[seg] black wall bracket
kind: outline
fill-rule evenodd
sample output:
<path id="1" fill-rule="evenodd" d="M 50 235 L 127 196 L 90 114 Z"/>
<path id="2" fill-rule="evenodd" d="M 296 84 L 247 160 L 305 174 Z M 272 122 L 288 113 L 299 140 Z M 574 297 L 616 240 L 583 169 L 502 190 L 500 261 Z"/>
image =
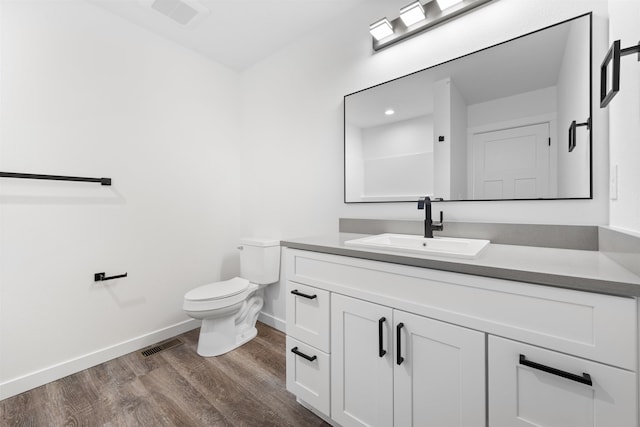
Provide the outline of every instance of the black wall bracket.
<path id="1" fill-rule="evenodd" d="M 620 57 L 636 53 L 637 53 L 637 59 L 640 63 L 640 41 L 637 45 L 622 49 L 621 46 L 620 40 L 615 40 L 606 55 L 600 67 L 600 107 L 604 109 L 620 90 Z M 609 79 L 611 79 L 611 86 L 610 90 L 607 90 Z M 611 73 L 609 76 L 608 69 L 611 62 Z"/>
<path id="2" fill-rule="evenodd" d="M 569 128 L 569 135 L 568 152 L 572 152 L 576 146 L 576 128 L 579 127 L 586 126 L 587 130 L 591 130 L 591 118 L 588 118 L 586 122 L 578 123 L 574 120 L 571 124 Z"/>

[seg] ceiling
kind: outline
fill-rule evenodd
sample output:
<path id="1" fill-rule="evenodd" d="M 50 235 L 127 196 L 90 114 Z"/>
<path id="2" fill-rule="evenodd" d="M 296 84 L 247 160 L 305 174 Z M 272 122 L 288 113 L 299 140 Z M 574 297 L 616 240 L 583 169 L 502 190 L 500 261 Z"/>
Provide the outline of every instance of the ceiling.
<path id="1" fill-rule="evenodd" d="M 301 37 L 308 32 L 338 17 L 367 0 L 182 0 L 188 4 L 205 7 L 208 12 L 202 15 L 192 28 L 183 26 L 149 6 L 156 0 L 89 0 L 90 2 L 126 19 L 131 22 L 198 52 L 222 64 L 240 72 Z"/>

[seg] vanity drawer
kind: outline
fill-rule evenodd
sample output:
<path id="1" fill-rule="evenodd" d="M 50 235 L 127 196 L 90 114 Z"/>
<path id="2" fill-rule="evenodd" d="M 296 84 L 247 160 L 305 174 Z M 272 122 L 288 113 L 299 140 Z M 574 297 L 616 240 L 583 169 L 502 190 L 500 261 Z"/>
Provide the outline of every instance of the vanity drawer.
<path id="1" fill-rule="evenodd" d="M 287 281 L 286 319 L 287 325 L 286 329 L 287 335 L 291 336 L 323 351 L 328 353 L 330 349 L 330 294 L 328 291 L 294 282 Z"/>
<path id="2" fill-rule="evenodd" d="M 493 427 L 530 426 L 573 426 L 580 427 L 637 426 L 637 394 L 635 373 L 513 341 L 490 336 L 488 344 L 489 425 Z"/>
<path id="3" fill-rule="evenodd" d="M 637 316 L 637 304 L 635 299 L 478 276 L 299 250 L 287 250 L 287 278 L 315 287 L 399 309 L 424 316 L 509 338 L 635 371 L 637 367 Z"/>
<path id="4" fill-rule="evenodd" d="M 287 335 L 286 342 L 286 388 L 298 398 L 304 401 L 323 414 L 330 418 L 330 355 L 310 346 L 305 344 Z"/>

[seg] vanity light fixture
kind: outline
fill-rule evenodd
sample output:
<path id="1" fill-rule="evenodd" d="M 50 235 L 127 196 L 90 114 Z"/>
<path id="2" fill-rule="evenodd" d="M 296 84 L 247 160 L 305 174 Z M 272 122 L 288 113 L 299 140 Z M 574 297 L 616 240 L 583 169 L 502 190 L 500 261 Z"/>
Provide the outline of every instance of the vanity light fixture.
<path id="1" fill-rule="evenodd" d="M 621 46 L 620 40 L 615 40 L 606 55 L 601 66 L 600 99 L 600 107 L 604 109 L 618 92 L 620 88 L 620 60 L 622 56 L 637 53 L 637 59 L 640 63 L 640 41 L 637 45 L 622 49 Z M 609 66 L 611 63 L 611 89 L 607 92 L 607 85 L 609 78 L 607 71 Z"/>
<path id="2" fill-rule="evenodd" d="M 400 9 L 400 17 L 406 27 L 410 27 L 412 25 L 425 19 L 426 18 L 424 9 L 420 1 L 415 1 L 410 4 Z"/>
<path id="3" fill-rule="evenodd" d="M 370 25 L 370 32 L 373 37 L 373 50 L 377 51 L 452 19 L 493 0 L 433 0 L 423 1 L 418 0 L 411 3 L 400 10 L 400 16 L 392 21 L 384 18 Z"/>
<path id="4" fill-rule="evenodd" d="M 378 41 L 383 39 L 393 34 L 393 29 L 391 24 L 386 17 L 370 25 L 370 32 L 373 38 Z"/>
<path id="5" fill-rule="evenodd" d="M 390 116 L 396 113 L 395 112 L 393 109 L 387 109 L 384 114 L 388 116 Z"/>

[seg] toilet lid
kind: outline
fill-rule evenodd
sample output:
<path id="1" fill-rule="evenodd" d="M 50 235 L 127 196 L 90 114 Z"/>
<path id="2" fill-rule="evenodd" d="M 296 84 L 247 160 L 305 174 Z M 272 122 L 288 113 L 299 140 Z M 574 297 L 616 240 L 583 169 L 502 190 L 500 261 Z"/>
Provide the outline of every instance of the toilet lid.
<path id="1" fill-rule="evenodd" d="M 229 280 L 211 283 L 193 289 L 185 294 L 185 300 L 194 301 L 201 301 L 225 298 L 236 295 L 246 290 L 249 285 L 249 280 L 237 277 Z"/>

